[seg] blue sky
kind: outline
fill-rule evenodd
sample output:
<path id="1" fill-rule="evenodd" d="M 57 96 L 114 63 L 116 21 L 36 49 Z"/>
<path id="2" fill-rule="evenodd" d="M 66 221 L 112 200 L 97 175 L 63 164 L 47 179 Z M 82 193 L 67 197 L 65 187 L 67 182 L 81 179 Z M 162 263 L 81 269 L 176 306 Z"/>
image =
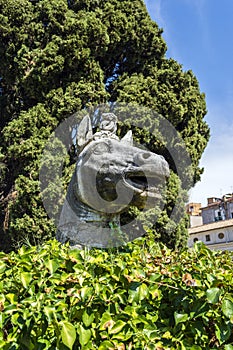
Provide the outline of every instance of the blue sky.
<path id="1" fill-rule="evenodd" d="M 208 113 L 205 119 L 211 128 L 211 138 L 202 158 L 201 163 L 205 170 L 201 180 L 190 193 L 190 201 L 201 202 L 203 206 L 207 204 L 207 197 L 220 197 L 225 194 L 233 192 L 233 22 L 232 18 L 233 12 L 233 0 L 144 0 L 151 17 L 164 31 L 163 36 L 168 46 L 167 57 L 172 57 L 182 64 L 184 70 L 192 70 L 198 79 L 200 86 L 200 90 L 206 94 L 206 98 Z"/>

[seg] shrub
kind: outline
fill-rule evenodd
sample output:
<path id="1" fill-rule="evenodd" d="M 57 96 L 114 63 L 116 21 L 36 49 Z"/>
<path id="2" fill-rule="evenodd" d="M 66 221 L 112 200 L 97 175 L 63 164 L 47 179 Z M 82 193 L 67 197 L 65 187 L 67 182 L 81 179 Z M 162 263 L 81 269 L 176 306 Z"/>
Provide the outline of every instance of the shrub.
<path id="1" fill-rule="evenodd" d="M 71 250 L 67 245 L 63 246 L 55 240 L 48 242 L 40 247 L 22 247 L 17 253 L 13 252 L 9 254 L 0 253 L 0 349 L 62 349 L 97 349 L 102 350 L 145 349 L 188 349 L 192 350 L 213 349 L 233 350 L 233 330 L 232 254 L 227 252 L 212 252 L 199 242 L 193 249 L 186 250 L 179 254 L 155 243 L 147 237 L 139 239 L 118 250 Z"/>

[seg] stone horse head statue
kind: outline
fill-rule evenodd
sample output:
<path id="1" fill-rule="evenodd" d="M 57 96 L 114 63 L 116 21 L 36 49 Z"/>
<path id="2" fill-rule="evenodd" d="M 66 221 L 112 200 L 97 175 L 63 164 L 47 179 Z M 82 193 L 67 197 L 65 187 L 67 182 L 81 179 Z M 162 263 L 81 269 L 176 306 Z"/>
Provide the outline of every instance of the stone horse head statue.
<path id="1" fill-rule="evenodd" d="M 110 223 L 114 223 L 116 227 L 120 227 L 120 214 L 126 211 L 130 204 L 142 208 L 149 203 L 149 207 L 161 198 L 160 187 L 166 180 L 169 175 L 169 165 L 162 156 L 134 146 L 131 129 L 121 140 L 116 136 L 117 124 L 117 117 L 112 113 L 103 113 L 99 131 L 93 134 L 90 116 L 85 116 L 79 125 L 77 135 L 77 145 L 79 149 L 75 170 L 68 188 L 66 198 L 60 217 L 57 234 L 57 239 L 63 243 L 69 241 L 71 246 L 80 248 L 84 246 L 105 248 L 105 247 L 121 245 L 111 229 Z"/>

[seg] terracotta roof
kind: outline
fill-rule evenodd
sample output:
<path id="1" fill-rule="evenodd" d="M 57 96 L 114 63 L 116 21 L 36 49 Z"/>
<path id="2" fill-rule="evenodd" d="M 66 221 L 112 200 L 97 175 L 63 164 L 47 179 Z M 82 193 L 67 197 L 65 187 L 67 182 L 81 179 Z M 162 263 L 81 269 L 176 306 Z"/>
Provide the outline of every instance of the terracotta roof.
<path id="1" fill-rule="evenodd" d="M 217 202 L 211 203 L 206 206 L 201 208 L 203 210 L 204 209 L 208 209 L 208 208 L 216 206 L 217 207 L 223 202 L 219 201 Z"/>
<path id="2" fill-rule="evenodd" d="M 233 228 L 233 219 L 231 219 L 227 220 L 219 221 L 194 227 L 188 229 L 189 234 L 194 234 L 198 233 L 212 230 L 217 229 L 228 227 L 232 226 Z"/>
<path id="3" fill-rule="evenodd" d="M 226 197 L 225 200 L 221 199 L 223 200 L 216 201 L 207 205 L 207 206 L 202 207 L 201 209 L 208 209 L 210 207 L 218 206 L 223 203 L 226 202 L 233 202 L 233 197 Z"/>

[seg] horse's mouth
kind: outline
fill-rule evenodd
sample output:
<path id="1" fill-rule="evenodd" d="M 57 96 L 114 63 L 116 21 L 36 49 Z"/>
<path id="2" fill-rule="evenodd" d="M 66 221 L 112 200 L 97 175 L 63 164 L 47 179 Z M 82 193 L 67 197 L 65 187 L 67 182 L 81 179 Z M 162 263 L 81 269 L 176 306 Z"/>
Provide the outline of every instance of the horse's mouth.
<path id="1" fill-rule="evenodd" d="M 143 172 L 138 172 L 137 174 L 133 173 L 125 174 L 123 178 L 124 182 L 126 186 L 127 187 L 131 189 L 137 194 L 138 194 L 143 197 L 152 197 L 161 198 L 161 188 L 165 181 L 165 178 L 157 175 L 150 175 L 146 176 Z"/>

